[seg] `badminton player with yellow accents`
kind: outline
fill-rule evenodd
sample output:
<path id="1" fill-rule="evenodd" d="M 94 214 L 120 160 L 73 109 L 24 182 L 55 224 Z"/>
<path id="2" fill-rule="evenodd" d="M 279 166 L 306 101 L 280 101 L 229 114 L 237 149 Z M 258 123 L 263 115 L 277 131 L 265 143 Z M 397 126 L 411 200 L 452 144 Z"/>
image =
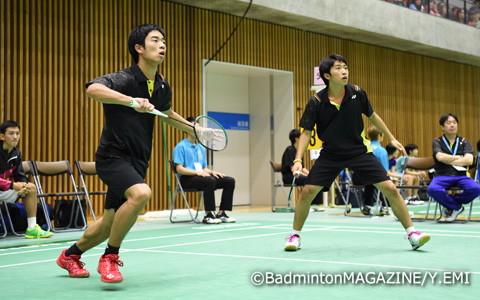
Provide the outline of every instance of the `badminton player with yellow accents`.
<path id="1" fill-rule="evenodd" d="M 305 129 L 300 136 L 296 155 L 292 169 L 294 173 L 302 169 L 302 158 L 308 144 L 313 129 L 316 124 L 318 136 L 323 143 L 323 147 L 307 178 L 301 195 L 296 205 L 292 234 L 286 238 L 285 251 L 295 251 L 300 249 L 300 233 L 308 216 L 311 202 L 323 187 L 329 187 L 341 171 L 346 168 L 355 171 L 363 181 L 361 185 L 374 184 L 387 198 L 394 213 L 404 227 L 413 250 L 417 249 L 425 244 L 429 240 L 430 236 L 415 229 L 403 199 L 378 159 L 373 155 L 369 140 L 365 139 L 364 128 L 362 114 L 366 115 L 372 124 L 376 126 L 395 147 L 406 154 L 402 144 L 396 140 L 383 121 L 373 110 L 364 90 L 357 86 L 348 84 L 348 69 L 346 59 L 338 54 L 334 54 L 322 60 L 319 68 L 321 76 L 327 87 L 316 94 L 309 100 L 300 122 L 300 127 Z"/>
<path id="2" fill-rule="evenodd" d="M 108 283 L 117 283 L 123 281 L 123 277 L 118 268 L 124 264 L 119 259 L 119 249 L 124 238 L 151 197 L 151 190 L 144 180 L 146 174 L 151 153 L 155 115 L 150 113 L 156 109 L 169 117 L 163 119 L 166 123 L 188 133 L 194 133 L 193 127 L 181 123 L 189 123 L 171 109 L 171 90 L 169 84 L 156 70 L 163 61 L 166 53 L 165 34 L 163 29 L 153 24 L 145 24 L 132 29 L 128 39 L 128 49 L 135 63 L 129 68 L 96 78 L 86 84 L 86 91 L 88 96 L 103 104 L 105 123 L 96 155 L 96 167 L 99 177 L 108 187 L 103 217 L 88 227 L 81 238 L 68 249 L 64 249 L 56 263 L 69 272 L 70 277 L 89 277 L 89 273 L 80 260 L 83 253 L 108 239 L 106 250 L 100 258 L 97 270 L 101 276 L 101 281 Z M 173 118 L 182 122 L 173 122 Z M 134 102 L 136 107 L 132 107 Z"/>

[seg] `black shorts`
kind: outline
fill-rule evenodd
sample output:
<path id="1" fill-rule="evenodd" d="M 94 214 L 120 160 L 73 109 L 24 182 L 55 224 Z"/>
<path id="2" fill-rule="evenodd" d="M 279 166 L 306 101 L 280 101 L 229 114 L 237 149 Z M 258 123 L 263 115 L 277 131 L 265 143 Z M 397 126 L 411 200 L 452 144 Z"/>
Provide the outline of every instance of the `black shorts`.
<path id="1" fill-rule="evenodd" d="M 99 155 L 97 152 L 96 159 L 96 169 L 100 178 L 108 187 L 105 204 L 105 209 L 115 209 L 115 212 L 126 200 L 125 195 L 125 191 L 132 186 L 136 184 L 141 184 L 145 183 L 144 179 L 146 175 L 148 164 L 139 161 L 131 158 L 114 155 Z"/>
<path id="2" fill-rule="evenodd" d="M 367 153 L 348 160 L 333 160 L 320 153 L 320 155 L 314 164 L 305 183 L 307 185 L 313 185 L 326 187 L 330 187 L 330 186 L 341 171 L 346 168 L 353 171 L 357 174 L 361 184 L 365 185 L 382 182 L 390 179 L 387 175 L 386 171 L 378 159 L 371 153 Z"/>

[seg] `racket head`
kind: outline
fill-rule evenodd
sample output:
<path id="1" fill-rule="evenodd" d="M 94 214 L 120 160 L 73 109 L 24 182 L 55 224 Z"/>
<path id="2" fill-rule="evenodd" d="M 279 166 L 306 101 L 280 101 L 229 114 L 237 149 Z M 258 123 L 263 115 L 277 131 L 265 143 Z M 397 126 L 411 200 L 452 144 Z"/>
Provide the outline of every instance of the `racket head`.
<path id="1" fill-rule="evenodd" d="M 220 151 L 224 150 L 227 146 L 228 142 L 228 137 L 226 131 L 220 123 L 214 119 L 210 117 L 202 115 L 196 118 L 195 122 L 194 131 L 196 137 L 200 144 L 202 144 L 204 147 L 213 151 Z"/>

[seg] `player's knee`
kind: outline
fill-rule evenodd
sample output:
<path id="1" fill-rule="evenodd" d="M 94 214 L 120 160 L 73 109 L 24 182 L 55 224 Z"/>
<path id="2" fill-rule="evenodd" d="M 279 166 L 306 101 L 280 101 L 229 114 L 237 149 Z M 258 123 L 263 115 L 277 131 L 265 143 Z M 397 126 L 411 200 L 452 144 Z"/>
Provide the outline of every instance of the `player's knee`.
<path id="1" fill-rule="evenodd" d="M 140 205 L 145 205 L 150 199 L 152 195 L 151 189 L 147 186 L 146 185 L 136 189 L 132 194 L 131 197 L 132 201 Z"/>
<path id="2" fill-rule="evenodd" d="M 300 198 L 306 199 L 310 199 L 310 197 L 313 201 L 313 199 L 320 191 L 320 187 L 311 185 L 305 185 L 302 191 L 302 197 Z"/>
<path id="3" fill-rule="evenodd" d="M 387 182 L 387 183 L 382 185 L 380 189 L 380 191 L 388 198 L 396 195 L 400 193 L 399 192 L 397 188 L 393 182 Z"/>

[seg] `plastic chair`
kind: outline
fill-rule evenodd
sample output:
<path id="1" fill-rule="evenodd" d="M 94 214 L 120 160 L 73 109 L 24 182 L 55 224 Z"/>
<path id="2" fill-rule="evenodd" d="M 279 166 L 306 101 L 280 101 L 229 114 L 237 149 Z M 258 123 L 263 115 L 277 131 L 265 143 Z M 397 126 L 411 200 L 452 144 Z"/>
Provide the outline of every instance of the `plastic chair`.
<path id="1" fill-rule="evenodd" d="M 171 203 L 170 212 L 170 223 L 192 222 L 197 223 L 203 223 L 197 220 L 200 208 L 200 206 L 203 201 L 203 191 L 199 189 L 192 188 L 188 189 L 183 188 L 180 182 L 180 177 L 177 172 L 175 163 L 171 160 L 169 160 L 170 165 L 173 172 L 175 176 L 177 182 L 175 187 L 174 194 L 173 202 Z M 173 212 L 175 208 L 175 205 L 177 201 L 177 196 L 179 193 L 181 194 L 186 207 L 187 207 L 190 217 L 190 219 L 184 220 L 173 220 Z M 193 214 L 185 193 L 200 193 L 200 198 L 198 202 L 197 210 L 195 216 Z"/>
<path id="2" fill-rule="evenodd" d="M 90 196 L 93 195 L 106 195 L 108 191 L 95 191 L 93 192 L 88 190 L 86 183 L 85 176 L 97 176 L 96 166 L 94 161 L 83 161 L 75 160 L 75 164 L 80 178 L 82 191 L 85 193 L 85 197 L 88 205 L 90 209 L 90 212 L 94 221 L 96 221 L 96 217 L 94 211 L 93 205 Z"/>
<path id="3" fill-rule="evenodd" d="M 68 160 L 64 160 L 62 161 L 46 162 L 36 161 L 32 161 L 33 173 L 37 187 L 39 199 L 45 203 L 45 198 L 72 197 L 78 206 L 73 203 L 70 216 L 69 222 L 67 226 L 63 227 L 54 228 L 49 218 L 46 218 L 52 231 L 58 232 L 85 230 L 87 226 L 87 222 L 84 211 L 81 204 L 81 197 L 86 193 L 78 191 L 74 176 Z M 72 185 L 73 191 L 65 192 L 45 193 L 43 186 L 42 181 L 50 182 L 56 179 L 64 179 L 68 177 Z M 76 221 L 78 219 L 79 213 L 84 225 L 78 225 Z M 71 228 L 71 226 L 75 226 L 75 228 Z"/>

